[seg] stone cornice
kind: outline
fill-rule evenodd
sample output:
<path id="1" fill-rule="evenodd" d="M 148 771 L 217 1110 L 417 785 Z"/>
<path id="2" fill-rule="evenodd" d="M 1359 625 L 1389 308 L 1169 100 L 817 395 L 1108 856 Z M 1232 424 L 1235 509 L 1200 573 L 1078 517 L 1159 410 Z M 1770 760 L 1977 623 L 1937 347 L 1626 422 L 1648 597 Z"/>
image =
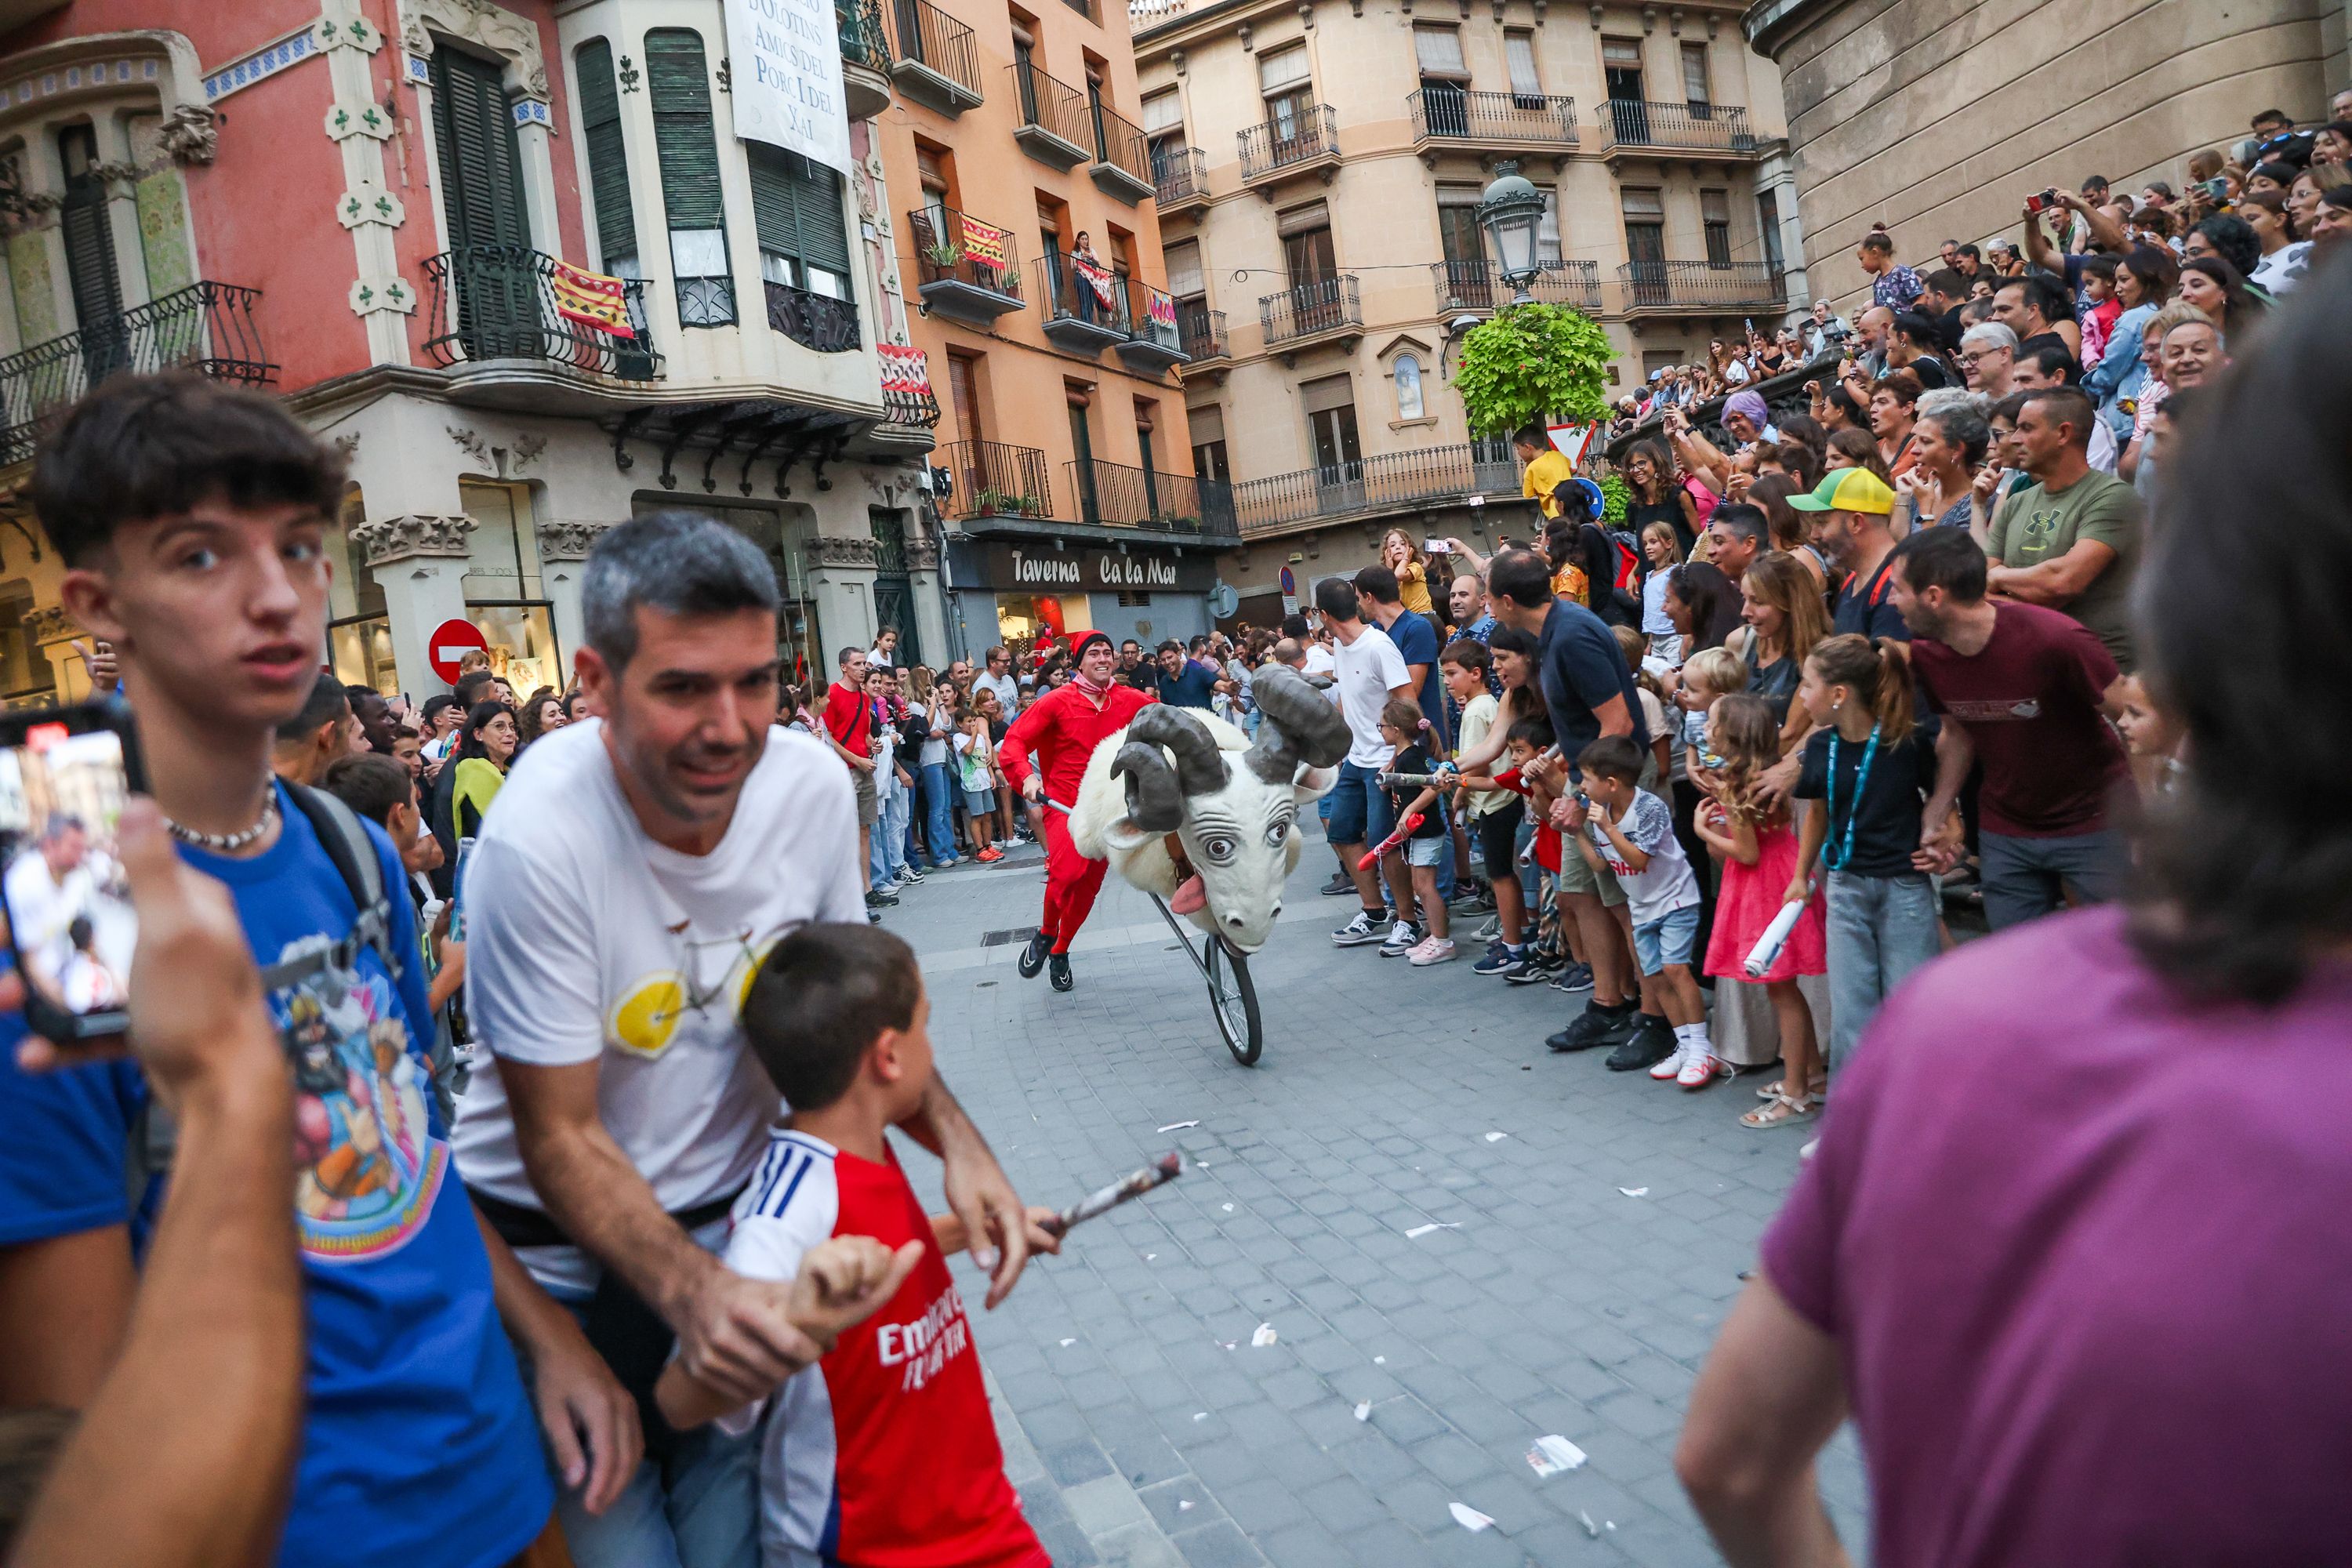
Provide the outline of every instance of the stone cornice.
<path id="1" fill-rule="evenodd" d="M 411 514 L 404 516 L 368 521 L 351 529 L 351 542 L 362 549 L 370 568 L 410 558 L 465 558 L 470 554 L 469 534 L 478 527 L 472 518 L 460 514 Z"/>

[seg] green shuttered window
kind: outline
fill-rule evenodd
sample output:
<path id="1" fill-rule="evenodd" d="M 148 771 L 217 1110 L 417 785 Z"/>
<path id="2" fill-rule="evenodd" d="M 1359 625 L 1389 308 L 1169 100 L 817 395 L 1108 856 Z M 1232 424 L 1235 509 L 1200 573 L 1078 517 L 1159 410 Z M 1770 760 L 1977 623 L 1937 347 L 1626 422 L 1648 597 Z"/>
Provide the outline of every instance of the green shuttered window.
<path id="1" fill-rule="evenodd" d="M 656 130 L 656 150 L 682 326 L 732 325 L 737 316 L 729 263 L 709 72 L 700 35 L 688 29 L 661 29 L 646 34 L 647 75 Z"/>
<path id="2" fill-rule="evenodd" d="M 758 142 L 745 142 L 765 279 L 840 300 L 851 299 L 849 248 L 840 174 L 795 153 Z"/>
<path id="3" fill-rule="evenodd" d="M 583 45 L 574 55 L 580 87 L 581 128 L 589 164 L 592 203 L 598 235 L 601 268 L 607 273 L 632 278 L 642 276 L 611 44 L 601 38 Z"/>
<path id="4" fill-rule="evenodd" d="M 431 57 L 435 126 L 444 205 L 452 249 L 480 246 L 531 247 L 511 104 L 503 87 L 502 66 L 463 52 L 442 40 Z"/>

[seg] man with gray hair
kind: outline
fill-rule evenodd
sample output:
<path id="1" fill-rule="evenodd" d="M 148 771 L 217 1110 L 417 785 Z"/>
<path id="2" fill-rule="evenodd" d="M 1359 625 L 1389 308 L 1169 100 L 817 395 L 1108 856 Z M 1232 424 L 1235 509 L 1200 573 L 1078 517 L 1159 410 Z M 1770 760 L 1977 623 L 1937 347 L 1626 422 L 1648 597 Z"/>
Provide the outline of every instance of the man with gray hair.
<path id="1" fill-rule="evenodd" d="M 1960 365 L 1969 389 L 1997 402 L 2010 394 L 2021 339 L 2008 324 L 1990 320 L 1969 328 L 1960 337 Z"/>
<path id="2" fill-rule="evenodd" d="M 456 1159 L 477 1206 L 547 1290 L 579 1314 L 591 1342 L 641 1403 L 672 1352 L 698 1377 L 746 1403 L 767 1396 L 822 1352 L 786 1316 L 789 1288 L 732 1274 L 714 1253 L 767 1145 L 776 1096 L 747 1048 L 736 1005 L 761 958 L 782 934 L 810 921 L 865 921 L 852 785 L 820 742 L 778 724 L 777 584 L 769 561 L 751 541 L 708 516 L 672 510 L 614 526 L 591 552 L 582 595 L 586 637 L 574 668 L 598 715 L 545 736 L 523 755 L 486 822 L 467 874 L 468 1011 L 487 1051 L 459 1107 Z M 648 1457 L 609 1507 L 592 1516 L 572 1488 L 558 1506 L 565 1538 L 580 1568 L 742 1568 L 757 1560 L 756 1435 L 667 1434 L 649 1420 Z M 988 1306 L 1003 1300 L 1034 1244 L 1014 1191 L 953 1097 L 938 1085 L 903 1131 L 944 1158 L 949 1205 L 971 1228 L 977 1260 L 994 1273 Z"/>

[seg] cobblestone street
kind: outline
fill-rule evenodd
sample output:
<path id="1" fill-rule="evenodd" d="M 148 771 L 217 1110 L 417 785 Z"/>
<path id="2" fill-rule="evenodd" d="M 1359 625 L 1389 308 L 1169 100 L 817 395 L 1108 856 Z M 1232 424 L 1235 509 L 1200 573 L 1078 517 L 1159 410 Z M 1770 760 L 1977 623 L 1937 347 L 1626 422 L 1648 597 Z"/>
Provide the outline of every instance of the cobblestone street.
<path id="1" fill-rule="evenodd" d="M 1328 942 L 1351 903 L 1318 896 L 1333 859 L 1316 837 L 1290 883 L 1274 939 L 1252 964 L 1268 1042 L 1256 1069 L 1236 1066 L 1215 1033 L 1204 985 L 1148 900 L 1112 877 L 1074 954 L 1076 991 L 1060 995 L 1013 969 L 1043 885 L 1034 852 L 992 869 L 954 868 L 908 892 L 888 922 L 923 954 L 941 1068 L 1030 1202 L 1060 1205 L 1174 1145 L 1192 1167 L 1182 1180 L 1081 1229 L 992 1315 L 961 1263 L 1015 1481 L 1055 1563 L 1223 1565 L 1696 1563 L 1718 1562 L 1675 1479 L 1670 1459 L 1688 1388 L 1792 1175 L 1804 1133 L 1740 1128 L 1748 1079 L 1692 1094 L 1539 1045 L 1583 999 L 1473 975 L 1468 958 L 1425 971 Z M 1850 1551 L 1862 1545 L 1864 1485 L 1849 1432 L 1825 1456 L 1821 1484 Z M 1526 1455 L 1548 1433 L 1591 1456 L 1581 1468 L 1539 1479 Z M 1454 1521 L 1454 1502 L 1495 1520 L 1478 1534 Z M 933 1201 L 937 1169 L 909 1168 Z"/>

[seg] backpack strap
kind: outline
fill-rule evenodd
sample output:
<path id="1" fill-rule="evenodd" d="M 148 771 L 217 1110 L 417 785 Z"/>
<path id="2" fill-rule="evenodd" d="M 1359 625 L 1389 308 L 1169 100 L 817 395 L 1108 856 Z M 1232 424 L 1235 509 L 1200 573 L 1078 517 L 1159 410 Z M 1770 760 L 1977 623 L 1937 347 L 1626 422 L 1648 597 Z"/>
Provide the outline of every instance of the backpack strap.
<path id="1" fill-rule="evenodd" d="M 403 962 L 391 939 L 391 913 L 380 861 L 360 819 L 342 800 L 328 793 L 289 782 L 285 786 L 289 797 L 310 822 L 322 847 L 335 866 L 360 912 L 350 933 L 341 942 L 262 969 L 264 988 L 275 990 L 321 969 L 331 957 L 349 967 L 361 946 L 373 947 L 395 981 L 404 973 Z"/>

